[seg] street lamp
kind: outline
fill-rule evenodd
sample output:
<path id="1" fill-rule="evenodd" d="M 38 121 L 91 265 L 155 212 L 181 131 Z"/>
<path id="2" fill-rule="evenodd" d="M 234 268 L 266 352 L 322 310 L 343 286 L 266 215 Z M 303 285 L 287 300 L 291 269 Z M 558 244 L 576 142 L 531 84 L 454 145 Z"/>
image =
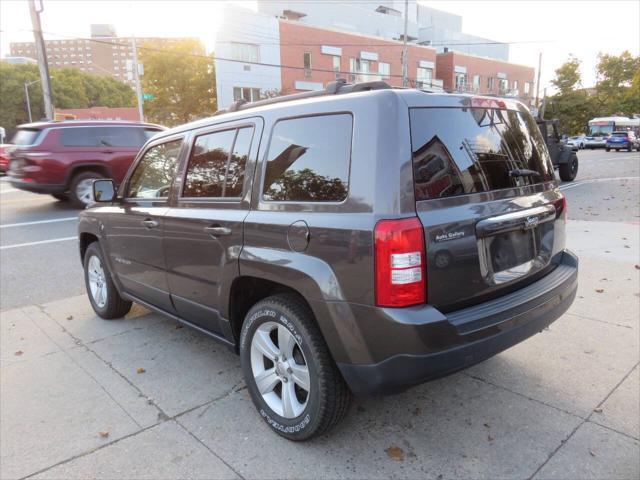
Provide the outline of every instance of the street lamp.
<path id="1" fill-rule="evenodd" d="M 31 85 L 41 82 L 41 80 L 40 79 L 30 82 L 25 82 L 24 85 L 25 94 L 27 106 L 29 123 L 32 123 L 32 117 L 28 87 Z M 50 78 L 54 78 L 52 75 Z"/>

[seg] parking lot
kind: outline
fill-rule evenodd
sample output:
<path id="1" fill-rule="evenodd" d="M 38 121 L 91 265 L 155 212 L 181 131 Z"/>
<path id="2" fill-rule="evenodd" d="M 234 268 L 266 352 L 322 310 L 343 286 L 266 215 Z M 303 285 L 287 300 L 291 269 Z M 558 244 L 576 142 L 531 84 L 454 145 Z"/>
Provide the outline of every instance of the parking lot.
<path id="1" fill-rule="evenodd" d="M 256 413 L 243 382 L 238 357 L 209 338 L 136 306 L 124 320 L 108 321 L 97 319 L 85 295 L 75 233 L 77 211 L 50 197 L 14 190 L 4 178 L 0 180 L 0 478 L 467 478 L 640 478 L 640 152 L 579 151 L 580 169 L 576 182 L 560 186 L 568 198 L 568 247 L 578 254 L 581 263 L 578 295 L 569 312 L 537 336 L 469 370 L 390 396 L 354 400 L 347 419 L 327 436 L 300 445 L 274 435 Z"/>

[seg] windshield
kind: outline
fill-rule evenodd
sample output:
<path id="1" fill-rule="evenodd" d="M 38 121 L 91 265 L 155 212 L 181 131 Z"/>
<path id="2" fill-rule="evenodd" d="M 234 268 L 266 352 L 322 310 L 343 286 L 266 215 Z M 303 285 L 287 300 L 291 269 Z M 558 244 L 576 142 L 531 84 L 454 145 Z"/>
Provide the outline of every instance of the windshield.
<path id="1" fill-rule="evenodd" d="M 411 110 L 411 132 L 416 200 L 460 195 L 528 185 L 553 180 L 553 169 L 544 140 L 533 118 L 527 111 L 504 110 L 485 108 L 416 108 Z"/>
<path id="2" fill-rule="evenodd" d="M 612 133 L 614 129 L 614 125 L 590 125 L 589 130 L 589 135 L 596 137 L 608 136 Z"/>
<path id="3" fill-rule="evenodd" d="M 19 129 L 15 134 L 12 139 L 10 143 L 16 145 L 32 145 L 35 143 L 41 132 L 41 130 L 33 129 Z"/>

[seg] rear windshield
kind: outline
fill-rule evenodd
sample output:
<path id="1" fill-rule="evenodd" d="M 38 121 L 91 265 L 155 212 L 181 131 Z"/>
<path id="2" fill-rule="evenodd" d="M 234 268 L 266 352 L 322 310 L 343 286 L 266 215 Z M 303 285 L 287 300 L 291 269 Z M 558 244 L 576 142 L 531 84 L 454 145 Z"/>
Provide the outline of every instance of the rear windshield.
<path id="1" fill-rule="evenodd" d="M 628 137 L 628 133 L 626 132 L 615 132 L 611 135 L 614 137 L 624 137 L 624 138 Z"/>
<path id="2" fill-rule="evenodd" d="M 446 197 L 523 186 L 553 180 L 553 169 L 544 140 L 532 116 L 526 111 L 468 107 L 464 108 L 414 108 L 410 112 L 414 179 L 416 200 Z"/>
<path id="3" fill-rule="evenodd" d="M 16 145 L 32 145 L 35 143 L 41 132 L 41 130 L 35 129 L 21 129 L 17 130 L 10 143 Z"/>

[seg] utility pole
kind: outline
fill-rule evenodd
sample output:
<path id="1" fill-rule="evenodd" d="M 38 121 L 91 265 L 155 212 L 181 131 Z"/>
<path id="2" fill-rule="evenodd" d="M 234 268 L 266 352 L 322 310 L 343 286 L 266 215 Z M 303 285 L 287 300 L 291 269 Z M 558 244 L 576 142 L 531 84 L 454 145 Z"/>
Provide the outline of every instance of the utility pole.
<path id="1" fill-rule="evenodd" d="M 132 41 L 133 59 L 133 65 L 132 67 L 134 79 L 138 106 L 139 120 L 140 122 L 144 122 L 143 102 L 141 84 L 140 86 L 139 70 L 136 39 L 135 35 L 133 35 L 131 41 Z"/>
<path id="2" fill-rule="evenodd" d="M 402 60 L 402 87 L 408 87 L 408 60 L 407 41 L 408 19 L 408 0 L 405 0 L 404 25 L 403 45 Z"/>
<path id="3" fill-rule="evenodd" d="M 37 58 L 42 88 L 45 113 L 46 118 L 50 120 L 54 120 L 54 113 L 52 97 L 52 93 L 47 60 L 40 19 L 40 14 L 43 10 L 42 0 L 39 1 L 39 8 L 36 8 L 35 0 L 29 0 L 29 6 L 37 54 Z"/>
<path id="4" fill-rule="evenodd" d="M 28 116 L 29 123 L 32 123 L 32 117 L 30 101 L 28 89 L 29 83 L 25 82 L 24 85 L 25 94 Z"/>
<path id="5" fill-rule="evenodd" d="M 540 52 L 539 55 L 539 59 L 537 77 L 536 85 L 535 104 L 536 109 L 539 109 L 539 94 L 540 84 L 541 68 L 542 56 L 542 52 Z"/>

